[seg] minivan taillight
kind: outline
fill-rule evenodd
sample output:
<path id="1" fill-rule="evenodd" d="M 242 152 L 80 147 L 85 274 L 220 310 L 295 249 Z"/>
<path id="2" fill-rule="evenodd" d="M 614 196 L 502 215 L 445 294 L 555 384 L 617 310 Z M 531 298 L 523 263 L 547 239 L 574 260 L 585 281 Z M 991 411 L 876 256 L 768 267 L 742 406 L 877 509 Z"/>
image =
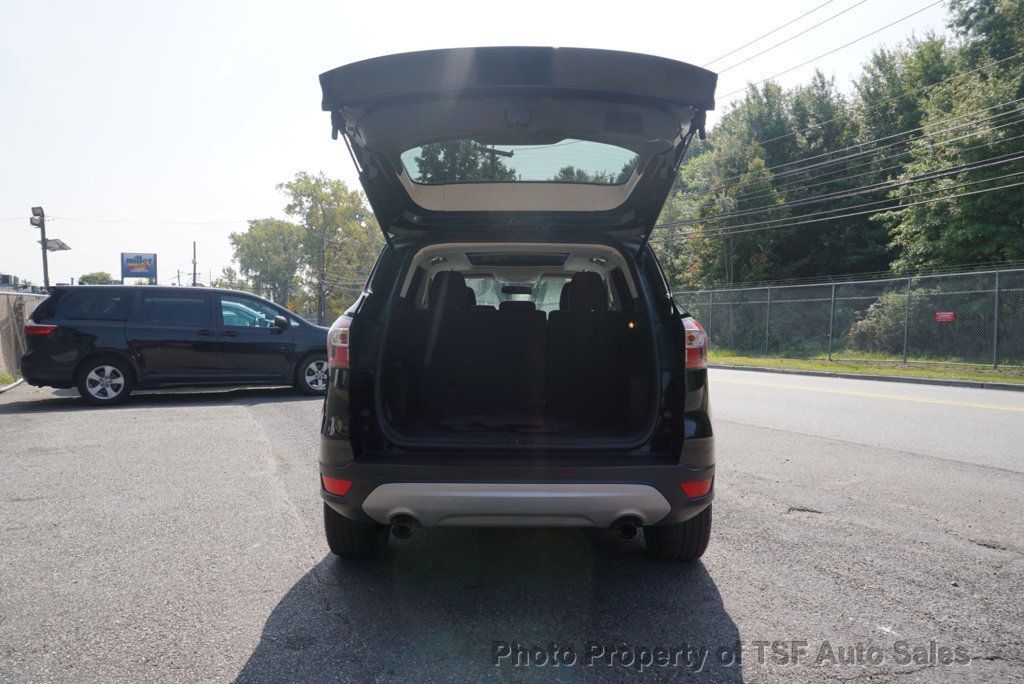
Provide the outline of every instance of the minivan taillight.
<path id="1" fill-rule="evenodd" d="M 26 336 L 33 335 L 49 335 L 53 333 L 57 330 L 58 326 L 49 324 L 43 324 L 29 323 L 24 326 L 24 333 Z"/>
<path id="2" fill-rule="evenodd" d="M 697 369 L 706 368 L 707 360 L 708 336 L 700 324 L 692 318 L 688 317 L 683 319 L 683 323 L 685 338 L 685 348 L 686 356 L 685 369 Z"/>
<path id="3" fill-rule="evenodd" d="M 328 333 L 327 348 L 327 353 L 329 366 L 335 368 L 349 368 L 350 363 L 349 335 L 352 318 L 348 316 L 341 316 L 334 323 Z"/>

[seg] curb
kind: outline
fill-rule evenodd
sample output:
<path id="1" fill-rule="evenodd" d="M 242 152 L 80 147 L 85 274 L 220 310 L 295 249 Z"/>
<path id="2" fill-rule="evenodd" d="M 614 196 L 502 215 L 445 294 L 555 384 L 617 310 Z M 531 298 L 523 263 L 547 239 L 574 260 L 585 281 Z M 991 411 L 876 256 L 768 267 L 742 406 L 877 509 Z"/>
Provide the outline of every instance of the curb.
<path id="1" fill-rule="evenodd" d="M 708 363 L 709 368 L 773 373 L 782 374 L 799 375 L 892 382 L 984 389 L 991 389 L 1024 392 L 1024 384 L 1020 384 L 959 380 L 945 380 L 929 378 L 921 378 L 821 371 L 781 368 L 774 368 L 754 366 L 748 366 Z"/>
<path id="2" fill-rule="evenodd" d="M 0 388 L 0 395 L 16 387 L 25 381 L 22 379 L 17 379 L 14 383 L 1 387 Z"/>

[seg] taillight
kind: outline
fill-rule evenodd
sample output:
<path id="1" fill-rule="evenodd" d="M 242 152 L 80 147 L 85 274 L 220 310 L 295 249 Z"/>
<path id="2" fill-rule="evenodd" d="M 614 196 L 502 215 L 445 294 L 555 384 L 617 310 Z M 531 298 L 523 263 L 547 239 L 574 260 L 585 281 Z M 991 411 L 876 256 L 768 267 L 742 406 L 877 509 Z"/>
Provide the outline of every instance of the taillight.
<path id="1" fill-rule="evenodd" d="M 24 333 L 26 336 L 33 335 L 49 335 L 55 332 L 59 327 L 55 325 L 30 323 L 24 326 Z"/>
<path id="2" fill-rule="evenodd" d="M 700 324 L 692 318 L 688 317 L 683 319 L 685 339 L 685 349 L 686 353 L 685 368 L 690 369 L 697 369 L 706 368 L 707 360 L 708 336 Z"/>
<path id="3" fill-rule="evenodd" d="M 350 368 L 349 334 L 352 318 L 348 316 L 340 316 L 329 330 L 327 344 L 327 353 L 329 366 L 335 368 Z"/>
<path id="4" fill-rule="evenodd" d="M 329 477 L 327 476 L 321 475 L 322 484 L 325 490 L 332 494 L 340 496 L 345 496 L 353 485 L 353 481 Z"/>
<path id="5" fill-rule="evenodd" d="M 692 499 L 696 498 L 700 498 L 707 495 L 711 490 L 713 479 L 702 479 L 700 480 L 680 482 L 680 487 L 684 492 L 688 498 Z"/>

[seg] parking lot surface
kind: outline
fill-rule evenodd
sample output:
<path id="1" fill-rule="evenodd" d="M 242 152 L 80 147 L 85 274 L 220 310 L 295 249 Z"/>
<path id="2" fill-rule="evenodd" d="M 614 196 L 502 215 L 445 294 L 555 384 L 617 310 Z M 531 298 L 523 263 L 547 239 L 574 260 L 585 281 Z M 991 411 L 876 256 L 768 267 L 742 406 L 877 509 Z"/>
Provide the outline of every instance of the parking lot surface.
<path id="1" fill-rule="evenodd" d="M 0 396 L 0 679 L 20 681 L 147 680 L 338 681 L 620 680 L 634 676 L 661 679 L 700 673 L 717 681 L 897 679 L 905 681 L 1024 679 L 1024 393 L 714 370 L 711 377 L 718 459 L 712 543 L 703 561 L 687 567 L 648 560 L 639 541 L 622 542 L 603 530 L 420 530 L 379 559 L 342 565 L 327 553 L 322 533 L 316 461 L 321 401 L 283 389 L 139 394 L 118 408 L 88 408 L 73 393 L 21 386 Z"/>

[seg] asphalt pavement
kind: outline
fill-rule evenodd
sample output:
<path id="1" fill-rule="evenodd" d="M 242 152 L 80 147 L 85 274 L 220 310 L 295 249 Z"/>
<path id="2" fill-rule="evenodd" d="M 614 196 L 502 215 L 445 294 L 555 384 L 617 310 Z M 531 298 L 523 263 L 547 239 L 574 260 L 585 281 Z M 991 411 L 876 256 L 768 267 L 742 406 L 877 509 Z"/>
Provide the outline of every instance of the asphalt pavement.
<path id="1" fill-rule="evenodd" d="M 720 370 L 710 372 L 718 459 L 712 542 L 703 561 L 689 566 L 656 562 L 643 555 L 641 541 L 622 542 L 599 530 L 419 530 L 379 559 L 343 565 L 328 554 L 323 538 L 316 461 L 321 402 L 283 389 L 149 393 L 107 410 L 87 407 L 71 393 L 20 386 L 0 396 L 0 675 L 3 681 L 481 681 L 671 679 L 693 674 L 717 681 L 831 681 L 835 680 L 986 681 L 1024 678 L 1024 393 Z"/>

